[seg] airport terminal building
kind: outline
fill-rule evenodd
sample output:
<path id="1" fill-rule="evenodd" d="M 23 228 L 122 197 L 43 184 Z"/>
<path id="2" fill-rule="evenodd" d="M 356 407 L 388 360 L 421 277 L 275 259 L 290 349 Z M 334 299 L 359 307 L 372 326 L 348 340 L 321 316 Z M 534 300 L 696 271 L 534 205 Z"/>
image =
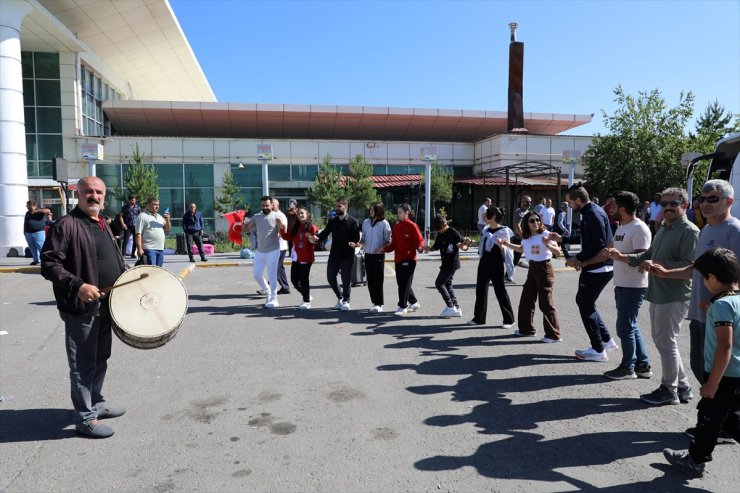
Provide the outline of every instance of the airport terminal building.
<path id="1" fill-rule="evenodd" d="M 256 204 L 262 192 L 262 176 L 257 145 L 271 144 L 273 157 L 269 164 L 269 193 L 283 200 L 294 199 L 303 202 L 323 159 L 329 154 L 333 165 L 346 171 L 349 161 L 359 153 L 373 166 L 375 185 L 387 206 L 420 199 L 414 189 L 425 166 L 425 150 L 434 149 L 437 164 L 446 167 L 454 177 L 453 200 L 447 210 L 458 225 L 474 224 L 475 212 L 483 196 L 493 197 L 494 203 L 511 209 L 522 190 L 554 196 L 566 152 L 584 152 L 591 138 L 557 135 L 592 121 L 590 115 L 522 113 L 519 125 L 527 131 L 511 131 L 510 111 L 496 111 L 218 102 L 167 0 L 1 0 L 0 7 L 0 256 L 24 251 L 23 220 L 29 198 L 62 214 L 58 183 L 52 179 L 54 158 L 65 159 L 70 183 L 87 174 L 91 167 L 108 185 L 107 209 L 113 216 L 122 205 L 111 190 L 124 185 L 123 176 L 137 146 L 158 173 L 161 206 L 170 208 L 176 227 L 187 203 L 196 202 L 211 230 L 222 227 L 212 205 L 219 193 L 224 172 L 232 171 L 247 203 Z"/>

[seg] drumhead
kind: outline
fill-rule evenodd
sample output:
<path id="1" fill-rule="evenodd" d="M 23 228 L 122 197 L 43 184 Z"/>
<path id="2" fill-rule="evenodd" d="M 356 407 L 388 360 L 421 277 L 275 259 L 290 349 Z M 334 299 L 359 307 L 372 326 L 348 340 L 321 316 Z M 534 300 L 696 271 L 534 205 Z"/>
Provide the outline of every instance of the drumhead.
<path id="1" fill-rule="evenodd" d="M 164 268 L 148 265 L 142 265 L 127 270 L 117 279 L 113 289 L 109 295 L 109 306 L 113 323 L 128 334 L 141 339 L 158 338 L 178 328 L 182 322 L 187 311 L 188 303 L 187 293 L 181 279 Z M 134 280 L 138 281 L 119 287 L 115 286 Z M 146 278 L 139 280 L 142 274 L 149 274 Z"/>

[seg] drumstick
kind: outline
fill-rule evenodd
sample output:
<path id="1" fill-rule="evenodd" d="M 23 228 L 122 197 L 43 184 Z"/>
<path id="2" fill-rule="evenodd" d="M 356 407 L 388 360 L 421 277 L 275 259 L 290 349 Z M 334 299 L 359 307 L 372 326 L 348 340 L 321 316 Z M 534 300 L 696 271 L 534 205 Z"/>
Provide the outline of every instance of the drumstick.
<path id="1" fill-rule="evenodd" d="M 101 290 L 101 293 L 107 293 L 117 288 L 136 282 L 148 277 L 150 275 L 147 273 L 142 273 L 139 278 L 133 279 L 114 286 L 107 287 Z"/>

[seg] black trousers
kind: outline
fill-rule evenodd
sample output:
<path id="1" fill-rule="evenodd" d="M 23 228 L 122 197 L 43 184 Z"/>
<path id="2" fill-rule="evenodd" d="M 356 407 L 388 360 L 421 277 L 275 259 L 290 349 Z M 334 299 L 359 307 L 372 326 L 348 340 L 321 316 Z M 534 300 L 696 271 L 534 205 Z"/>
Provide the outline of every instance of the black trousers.
<path id="1" fill-rule="evenodd" d="M 718 389 L 713 399 L 702 398 L 697 406 L 698 416 L 694 439 L 689 448 L 689 453 L 696 463 L 704 463 L 712 460 L 712 453 L 716 445 L 716 441 L 720 431 L 727 432 L 735 441 L 740 442 L 740 378 L 722 377 Z M 703 380 L 708 379 L 708 373 Z"/>
<path id="2" fill-rule="evenodd" d="M 310 302 L 310 285 L 309 281 L 310 271 L 313 264 L 309 263 L 301 263 L 293 261 L 291 265 L 291 282 L 296 289 L 302 296 L 304 302 Z"/>
<path id="3" fill-rule="evenodd" d="M 459 304 L 455 295 L 453 287 L 453 278 L 456 271 L 455 269 L 441 269 L 435 281 L 435 286 L 441 295 L 447 307 L 459 307 Z"/>
<path id="4" fill-rule="evenodd" d="M 354 257 L 344 258 L 339 258 L 330 255 L 328 259 L 327 268 L 327 281 L 338 299 L 341 299 L 346 302 L 350 302 L 351 286 L 351 274 Z M 342 284 L 342 289 L 340 293 L 337 281 L 337 275 L 341 272 Z"/>
<path id="5" fill-rule="evenodd" d="M 406 260 L 395 264 L 396 268 L 396 277 L 398 288 L 398 307 L 405 308 L 410 304 L 414 304 L 418 301 L 411 287 L 416 266 L 416 260 Z"/>
<path id="6" fill-rule="evenodd" d="M 365 253 L 365 265 L 367 280 L 367 284 L 371 301 L 374 306 L 383 306 L 384 302 L 383 288 L 384 280 L 384 268 L 385 254 Z"/>
<path id="7" fill-rule="evenodd" d="M 284 260 L 288 250 L 281 250 L 279 260 L 277 272 L 278 274 L 278 280 L 279 288 L 286 291 L 290 291 L 290 285 L 289 287 L 286 271 L 284 265 Z"/>
<path id="8" fill-rule="evenodd" d="M 193 259 L 193 255 L 192 250 L 193 242 L 195 242 L 199 253 L 202 260 L 205 260 L 205 256 L 203 248 L 203 243 L 202 238 L 199 232 L 193 234 L 185 233 L 185 237 L 188 255 L 191 261 Z"/>
<path id="9" fill-rule="evenodd" d="M 599 296 L 605 287 L 613 277 L 613 272 L 591 273 L 587 271 L 581 271 L 579 278 L 579 287 L 576 296 L 576 302 L 585 328 L 590 340 L 591 346 L 595 351 L 599 352 L 603 351 L 603 343 L 611 339 L 608 329 L 598 311 L 596 306 L 596 302 Z"/>
<path id="10" fill-rule="evenodd" d="M 515 319 L 513 310 L 510 299 L 506 290 L 504 279 L 505 272 L 503 254 L 496 246 L 489 252 L 485 252 L 479 261 L 476 282 L 476 295 L 473 321 L 479 324 L 485 324 L 487 316 L 488 294 L 490 284 L 493 284 L 495 294 L 499 304 L 503 317 L 503 324 L 513 324 Z"/>

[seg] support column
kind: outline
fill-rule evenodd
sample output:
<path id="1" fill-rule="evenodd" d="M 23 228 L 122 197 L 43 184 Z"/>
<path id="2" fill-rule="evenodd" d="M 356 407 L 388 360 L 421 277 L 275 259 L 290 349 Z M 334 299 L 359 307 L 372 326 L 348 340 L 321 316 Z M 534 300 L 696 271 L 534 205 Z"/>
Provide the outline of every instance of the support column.
<path id="1" fill-rule="evenodd" d="M 26 209 L 25 204 L 28 199 L 28 186 L 22 74 L 20 35 L 21 24 L 24 17 L 32 11 L 33 7 L 24 0 L 1 0 L 0 5 L 0 255 L 5 256 L 14 252 L 22 256 L 26 244 L 23 232 L 23 226 Z"/>

